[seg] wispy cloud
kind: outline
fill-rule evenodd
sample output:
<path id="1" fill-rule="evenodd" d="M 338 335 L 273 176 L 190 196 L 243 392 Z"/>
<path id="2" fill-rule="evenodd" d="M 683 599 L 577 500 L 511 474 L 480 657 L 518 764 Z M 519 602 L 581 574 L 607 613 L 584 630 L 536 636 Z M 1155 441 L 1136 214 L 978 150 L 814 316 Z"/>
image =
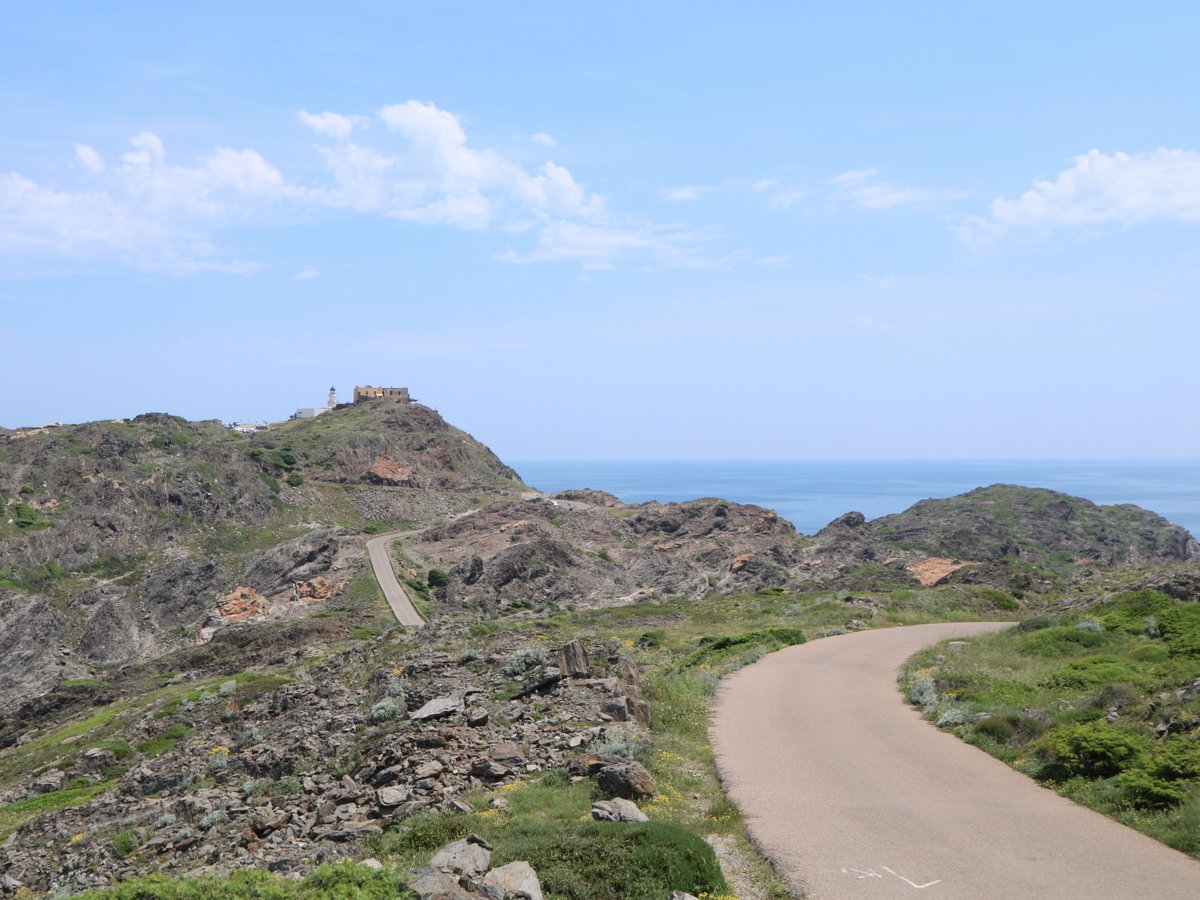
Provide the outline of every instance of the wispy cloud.
<path id="1" fill-rule="evenodd" d="M 907 187 L 902 187 L 880 179 L 878 169 L 846 170 L 830 180 L 834 199 L 864 209 L 881 210 L 904 206 L 928 206 L 942 204 L 963 198 L 965 193 L 953 190 Z"/>
<path id="2" fill-rule="evenodd" d="M 227 256 L 217 245 L 223 228 L 259 224 L 323 210 L 343 210 L 425 225 L 529 235 L 533 245 L 501 256 L 521 260 L 576 259 L 597 269 L 625 258 L 660 265 L 695 258 L 694 236 L 684 239 L 678 230 L 611 213 L 604 197 L 577 181 L 568 169 L 549 160 L 532 171 L 492 149 L 472 146 L 460 117 L 429 102 L 412 101 L 380 107 L 373 115 L 297 111 L 296 120 L 321 138 L 317 151 L 327 171 L 325 180 L 307 184 L 295 182 L 255 150 L 219 147 L 196 163 L 181 166 L 170 161 L 163 140 L 149 131 L 134 136 L 115 162 L 106 161 L 100 150 L 82 142 L 74 147 L 82 182 L 70 188 L 44 185 L 16 172 L 0 176 L 0 251 L 41 252 L 81 259 L 112 260 L 144 268 L 183 272 L 211 269 L 234 272 L 248 271 L 255 264 Z M 547 134 L 530 139 L 546 147 L 554 144 Z"/>
<path id="3" fill-rule="evenodd" d="M 297 280 L 312 280 L 317 278 L 320 276 L 320 272 L 317 268 L 310 267 L 299 270 L 294 277 Z"/>
<path id="4" fill-rule="evenodd" d="M 301 110 L 296 113 L 296 120 L 320 134 L 340 139 L 348 138 L 355 128 L 366 127 L 369 123 L 369 118 L 358 115 L 344 115 L 328 111 L 316 114 Z"/>
<path id="5" fill-rule="evenodd" d="M 661 194 L 666 200 L 674 202 L 684 202 L 697 200 L 707 194 L 719 190 L 718 186 L 695 185 L 686 185 L 678 187 L 664 189 Z"/>
<path id="6" fill-rule="evenodd" d="M 530 135 L 529 140 L 533 143 L 552 148 L 557 146 L 557 141 L 549 134 L 542 132 L 538 132 Z"/>
<path id="7" fill-rule="evenodd" d="M 989 215 L 969 218 L 959 229 L 959 236 L 968 242 L 987 243 L 1014 232 L 1044 234 L 1056 229 L 1083 229 L 1111 225 L 1130 226 L 1155 221 L 1200 222 L 1200 152 L 1161 148 L 1150 152 L 1104 154 L 1095 149 L 1074 158 L 1072 165 L 1053 178 L 1035 181 L 1031 189 L 1014 199 L 999 197 L 992 201 Z"/>
<path id="8" fill-rule="evenodd" d="M 809 196 L 810 192 L 806 189 L 794 188 L 785 188 L 773 193 L 768 204 L 773 209 L 778 209 L 785 210 L 789 209 L 800 201 Z"/>
<path id="9" fill-rule="evenodd" d="M 895 330 L 895 325 L 891 323 L 879 320 L 874 317 L 866 315 L 858 315 L 852 320 L 852 324 L 861 330 L 877 332 L 887 332 Z"/>

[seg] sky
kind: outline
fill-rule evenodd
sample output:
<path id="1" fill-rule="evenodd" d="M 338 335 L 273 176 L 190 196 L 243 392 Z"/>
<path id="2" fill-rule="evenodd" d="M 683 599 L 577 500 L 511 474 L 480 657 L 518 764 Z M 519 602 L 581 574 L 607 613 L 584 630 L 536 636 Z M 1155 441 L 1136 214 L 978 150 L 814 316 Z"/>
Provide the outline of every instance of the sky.
<path id="1" fill-rule="evenodd" d="M 7 4 L 0 18 L 0 427 L 173 413 L 194 419 L 276 420 L 361 384 L 400 385 L 509 459 L 1200 458 L 1196 365 L 1200 324 L 1200 86 L 1194 58 L 1200 8 L 1191 3 L 951 3 L 518 3 L 114 3 Z"/>

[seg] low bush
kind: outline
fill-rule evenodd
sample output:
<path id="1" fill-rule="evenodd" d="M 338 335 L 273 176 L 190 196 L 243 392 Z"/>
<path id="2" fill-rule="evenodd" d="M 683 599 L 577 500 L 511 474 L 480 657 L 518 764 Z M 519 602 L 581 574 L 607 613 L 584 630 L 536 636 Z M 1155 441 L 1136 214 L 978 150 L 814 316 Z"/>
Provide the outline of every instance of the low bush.
<path id="1" fill-rule="evenodd" d="M 1147 686 L 1146 677 L 1138 668 L 1128 661 L 1115 656 L 1102 655 L 1089 657 L 1075 661 L 1045 677 L 1041 683 L 1045 687 L 1083 690 L 1094 689 L 1120 683 L 1142 687 Z"/>
<path id="2" fill-rule="evenodd" d="M 1047 657 L 1070 655 L 1077 653 L 1084 649 L 1098 647 L 1107 643 L 1109 639 L 1106 634 L 1064 626 L 1052 626 L 1032 632 L 1016 642 L 1016 651 L 1025 655 Z"/>
<path id="3" fill-rule="evenodd" d="M 1132 769 L 1121 774 L 1118 783 L 1123 801 L 1134 807 L 1157 809 L 1163 809 L 1175 806 L 1183 802 L 1189 795 L 1188 790 L 1180 784 L 1157 777 L 1141 769 Z"/>
<path id="4" fill-rule="evenodd" d="M 652 822 L 634 825 L 602 822 L 578 822 L 564 828 L 554 823 L 538 823 L 509 830 L 497 844 L 494 864 L 527 859 L 537 872 L 546 895 L 572 900 L 591 900 L 598 897 L 644 898 L 665 897 L 678 890 L 700 896 L 728 891 L 713 849 L 698 835 L 666 822 Z"/>
<path id="5" fill-rule="evenodd" d="M 1102 722 L 1059 726 L 1044 735 L 1036 748 L 1041 759 L 1052 770 L 1058 770 L 1070 777 L 1102 778 L 1116 775 L 1140 758 L 1144 741 Z"/>

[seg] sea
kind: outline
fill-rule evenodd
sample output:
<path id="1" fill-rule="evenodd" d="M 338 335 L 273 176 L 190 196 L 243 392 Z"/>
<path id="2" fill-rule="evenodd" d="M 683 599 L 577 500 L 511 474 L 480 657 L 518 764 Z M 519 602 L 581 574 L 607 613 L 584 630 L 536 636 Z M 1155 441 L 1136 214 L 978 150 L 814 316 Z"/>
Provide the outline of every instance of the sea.
<path id="1" fill-rule="evenodd" d="M 1154 512 L 1200 537 L 1200 460 L 972 461 L 789 460 L 767 461 L 574 461 L 525 461 L 512 464 L 527 484 L 548 493 L 585 487 L 612 493 L 627 503 L 680 501 L 713 497 L 768 507 L 792 522 L 800 533 L 811 535 L 845 512 L 859 511 L 869 519 L 901 512 L 923 498 L 944 498 L 996 483 L 1048 488 L 1104 504 L 1131 503 Z"/>

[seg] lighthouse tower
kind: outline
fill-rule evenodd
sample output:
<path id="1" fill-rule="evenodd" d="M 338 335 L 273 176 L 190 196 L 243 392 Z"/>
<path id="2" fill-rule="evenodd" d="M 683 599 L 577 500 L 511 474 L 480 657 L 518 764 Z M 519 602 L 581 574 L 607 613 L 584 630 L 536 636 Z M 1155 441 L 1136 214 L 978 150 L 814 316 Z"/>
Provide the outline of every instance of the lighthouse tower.
<path id="1" fill-rule="evenodd" d="M 328 397 L 327 408 L 332 409 L 337 406 L 338 403 L 336 391 L 335 387 L 331 386 Z"/>

